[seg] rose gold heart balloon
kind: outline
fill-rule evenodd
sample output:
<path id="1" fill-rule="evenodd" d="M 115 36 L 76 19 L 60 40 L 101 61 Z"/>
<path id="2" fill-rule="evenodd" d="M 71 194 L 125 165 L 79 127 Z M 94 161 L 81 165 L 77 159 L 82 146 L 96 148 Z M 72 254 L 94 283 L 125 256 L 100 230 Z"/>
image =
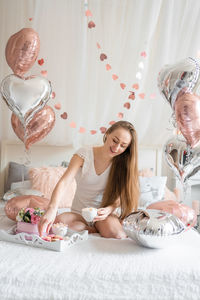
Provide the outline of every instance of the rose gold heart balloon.
<path id="1" fill-rule="evenodd" d="M 12 112 L 11 120 L 11 124 L 14 131 L 18 138 L 24 142 L 26 149 L 29 149 L 31 145 L 37 142 L 45 137 L 52 129 L 55 123 L 55 113 L 53 109 L 49 106 L 45 106 L 45 107 L 34 115 L 34 116 L 25 128 L 27 129 L 25 131 L 23 125 L 17 116 L 13 113 Z"/>
<path id="2" fill-rule="evenodd" d="M 16 75 L 21 76 L 29 70 L 33 65 L 37 58 L 39 52 L 40 44 L 39 36 L 37 32 L 36 32 L 31 28 L 23 28 L 23 29 L 11 36 L 8 41 L 6 46 L 5 53 L 7 63 Z"/>
<path id="3" fill-rule="evenodd" d="M 177 202 L 175 201 L 169 200 L 167 201 L 163 201 L 155 202 L 148 206 L 147 209 L 154 209 L 164 211 L 172 214 L 179 218 L 186 226 L 191 226 L 191 227 L 196 225 L 196 221 L 197 217 L 194 210 L 186 205 Z"/>
<path id="4" fill-rule="evenodd" d="M 188 143 L 193 148 L 197 145 L 200 140 L 200 98 L 198 95 L 187 93 L 183 93 L 178 96 L 176 101 L 175 104 L 175 111 L 176 119 L 178 127 Z"/>

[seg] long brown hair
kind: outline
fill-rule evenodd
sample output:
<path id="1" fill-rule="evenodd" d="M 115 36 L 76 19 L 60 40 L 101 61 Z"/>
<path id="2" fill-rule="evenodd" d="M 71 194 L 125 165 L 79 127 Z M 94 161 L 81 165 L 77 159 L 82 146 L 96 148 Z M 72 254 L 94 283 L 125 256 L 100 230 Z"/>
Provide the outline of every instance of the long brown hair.
<path id="1" fill-rule="evenodd" d="M 134 210 L 136 210 L 138 206 L 139 192 L 138 166 L 138 150 L 137 135 L 135 130 L 132 124 L 126 121 L 118 121 L 111 126 L 106 132 L 104 136 L 104 142 L 106 141 L 106 137 L 115 130 L 119 128 L 123 128 L 130 132 L 131 136 L 131 140 L 130 144 L 123 153 L 116 156 L 112 159 L 112 163 L 107 183 L 105 188 L 103 197 L 102 202 L 102 207 L 105 207 L 111 205 L 120 197 L 121 214 L 120 218 L 124 218 Z"/>

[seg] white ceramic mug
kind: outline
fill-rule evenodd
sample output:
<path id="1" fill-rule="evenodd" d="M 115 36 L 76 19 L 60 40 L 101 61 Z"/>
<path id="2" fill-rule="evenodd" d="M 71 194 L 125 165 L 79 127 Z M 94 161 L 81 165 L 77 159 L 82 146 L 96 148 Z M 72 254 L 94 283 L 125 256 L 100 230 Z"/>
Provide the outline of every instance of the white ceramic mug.
<path id="1" fill-rule="evenodd" d="M 97 215 L 97 209 L 92 207 L 88 207 L 90 208 L 83 208 L 82 211 L 82 215 L 84 219 L 88 222 L 93 222 L 94 219 Z"/>

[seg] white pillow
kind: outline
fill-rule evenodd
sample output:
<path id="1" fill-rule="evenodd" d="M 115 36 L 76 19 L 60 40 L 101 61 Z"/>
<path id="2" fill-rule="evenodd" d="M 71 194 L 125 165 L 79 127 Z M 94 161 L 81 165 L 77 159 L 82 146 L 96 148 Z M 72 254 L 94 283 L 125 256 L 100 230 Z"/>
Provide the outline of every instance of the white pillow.
<path id="1" fill-rule="evenodd" d="M 14 190 L 21 188 L 27 189 L 31 189 L 31 181 L 29 180 L 23 180 L 25 181 L 15 182 L 11 183 L 11 188 L 9 189 Z"/>
<path id="2" fill-rule="evenodd" d="M 155 202 L 160 201 L 164 199 L 166 182 L 168 177 L 162 176 L 145 177 L 139 176 L 140 189 L 139 208 L 145 208 L 149 205 Z"/>
<path id="3" fill-rule="evenodd" d="M 18 196 L 29 195 L 33 195 L 41 197 L 45 196 L 43 194 L 43 193 L 37 190 L 21 188 L 14 190 L 10 190 L 5 193 L 3 197 L 3 200 L 7 201 L 13 198 Z"/>

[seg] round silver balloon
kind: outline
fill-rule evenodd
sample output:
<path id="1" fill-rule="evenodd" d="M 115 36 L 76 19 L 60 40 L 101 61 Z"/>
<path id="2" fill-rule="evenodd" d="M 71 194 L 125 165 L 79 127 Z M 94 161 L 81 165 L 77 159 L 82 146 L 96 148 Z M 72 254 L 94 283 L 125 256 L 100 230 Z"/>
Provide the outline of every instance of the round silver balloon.
<path id="1" fill-rule="evenodd" d="M 184 90 L 182 91 L 189 93 L 193 92 L 199 94 L 200 90 L 200 64 L 198 59 L 189 57 L 175 64 L 169 65 L 165 65 L 159 73 L 158 78 L 158 87 L 161 93 L 171 106 L 174 110 L 174 105 L 178 95 L 180 91 Z"/>
<path id="2" fill-rule="evenodd" d="M 177 177 L 182 183 L 186 183 L 188 179 L 197 173 L 200 169 L 200 145 L 194 148 L 191 148 L 191 146 L 187 144 L 186 140 L 182 137 L 182 138 L 176 136 L 169 139 L 164 146 L 163 151 L 164 156 L 166 161 L 174 173 Z"/>
<path id="3" fill-rule="evenodd" d="M 22 78 L 13 74 L 11 74 L 4 78 L 1 83 L 0 90 L 3 98 L 8 106 L 11 110 L 20 120 L 24 127 L 28 124 L 36 113 L 42 109 L 50 98 L 51 92 L 52 91 L 50 82 L 46 78 L 37 76 L 31 76 L 26 78 Z"/>
<path id="4" fill-rule="evenodd" d="M 137 242 L 139 245 L 150 248 L 163 248 L 169 245 L 174 241 L 177 236 L 186 230 L 186 227 L 182 221 L 174 215 L 158 210 L 146 209 L 148 210 L 143 210 L 137 211 L 132 213 L 124 219 L 123 224 L 123 228 L 129 238 L 130 238 Z"/>

